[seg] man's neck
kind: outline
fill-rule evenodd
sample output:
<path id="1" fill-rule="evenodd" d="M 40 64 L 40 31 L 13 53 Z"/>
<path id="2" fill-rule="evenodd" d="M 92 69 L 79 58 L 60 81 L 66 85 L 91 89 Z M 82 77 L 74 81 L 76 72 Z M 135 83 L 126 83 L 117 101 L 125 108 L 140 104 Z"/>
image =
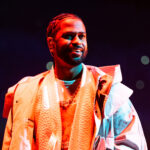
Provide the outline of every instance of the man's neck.
<path id="1" fill-rule="evenodd" d="M 82 71 L 83 69 L 82 64 L 79 64 L 79 65 L 71 67 L 69 66 L 70 67 L 66 66 L 56 66 L 55 64 L 54 72 L 55 70 L 55 75 L 58 79 L 65 80 L 73 80 L 81 77 Z"/>

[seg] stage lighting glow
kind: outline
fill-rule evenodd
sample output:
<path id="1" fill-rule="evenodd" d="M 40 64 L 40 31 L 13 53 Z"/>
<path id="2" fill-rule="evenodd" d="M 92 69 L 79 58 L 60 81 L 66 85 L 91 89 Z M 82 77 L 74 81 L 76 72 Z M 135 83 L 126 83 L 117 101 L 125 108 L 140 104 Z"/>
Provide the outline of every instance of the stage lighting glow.
<path id="1" fill-rule="evenodd" d="M 144 87 L 145 86 L 143 81 L 142 80 L 138 80 L 136 83 L 136 88 L 140 90 L 142 90 Z"/>
<path id="2" fill-rule="evenodd" d="M 148 56 L 142 56 L 141 59 L 141 63 L 145 65 L 148 65 L 150 62 L 150 60 Z"/>
<path id="3" fill-rule="evenodd" d="M 46 68 L 48 70 L 50 70 L 53 64 L 52 60 L 51 62 L 50 60 L 48 63 L 47 61 Z"/>

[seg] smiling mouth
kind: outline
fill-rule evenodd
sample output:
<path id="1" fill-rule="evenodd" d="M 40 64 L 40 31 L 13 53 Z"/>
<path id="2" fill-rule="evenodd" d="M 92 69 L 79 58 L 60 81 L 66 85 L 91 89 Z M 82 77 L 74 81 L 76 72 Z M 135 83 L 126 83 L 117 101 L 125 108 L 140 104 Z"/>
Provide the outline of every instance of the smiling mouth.
<path id="1" fill-rule="evenodd" d="M 82 50 L 77 49 L 77 50 L 72 51 L 71 54 L 73 57 L 81 57 L 82 55 Z"/>

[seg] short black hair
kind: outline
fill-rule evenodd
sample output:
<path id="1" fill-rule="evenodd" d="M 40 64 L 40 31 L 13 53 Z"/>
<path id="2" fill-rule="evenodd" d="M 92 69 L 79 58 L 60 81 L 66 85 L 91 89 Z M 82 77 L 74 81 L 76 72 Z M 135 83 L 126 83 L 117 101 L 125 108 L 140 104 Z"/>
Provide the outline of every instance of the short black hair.
<path id="1" fill-rule="evenodd" d="M 48 25 L 47 30 L 46 36 L 49 37 L 53 37 L 54 38 L 57 32 L 58 28 L 56 28 L 61 21 L 67 18 L 71 18 L 80 19 L 82 22 L 82 19 L 78 16 L 74 14 L 70 13 L 62 13 L 56 16 L 50 21 Z"/>

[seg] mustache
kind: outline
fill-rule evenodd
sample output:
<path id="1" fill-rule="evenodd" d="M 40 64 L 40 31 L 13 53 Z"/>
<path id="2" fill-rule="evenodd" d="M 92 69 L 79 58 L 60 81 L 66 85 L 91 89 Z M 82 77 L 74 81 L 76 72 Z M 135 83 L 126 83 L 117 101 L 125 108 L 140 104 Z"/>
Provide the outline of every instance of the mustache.
<path id="1" fill-rule="evenodd" d="M 84 50 L 85 48 L 85 47 L 81 45 L 72 45 L 74 46 L 69 46 L 70 51 L 71 50 L 75 49 L 76 51 L 77 49 Z"/>

